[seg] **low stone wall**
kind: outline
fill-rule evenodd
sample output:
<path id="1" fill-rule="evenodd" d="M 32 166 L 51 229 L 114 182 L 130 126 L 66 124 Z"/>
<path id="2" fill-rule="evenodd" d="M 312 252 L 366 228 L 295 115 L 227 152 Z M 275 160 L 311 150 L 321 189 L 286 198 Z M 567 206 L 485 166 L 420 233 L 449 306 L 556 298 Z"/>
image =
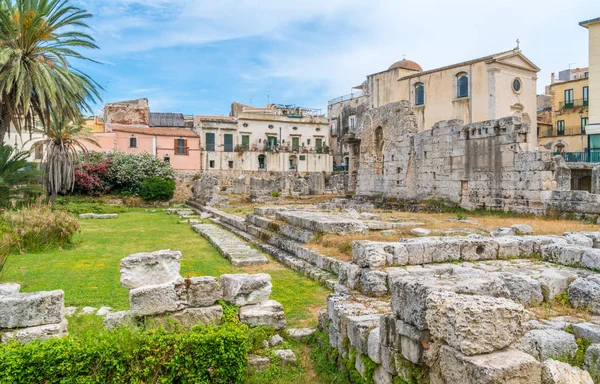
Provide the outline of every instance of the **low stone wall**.
<path id="1" fill-rule="evenodd" d="M 590 373 L 599 380 L 600 319 L 592 317 L 564 317 L 536 319 L 535 315 L 527 309 L 565 294 L 571 307 L 600 315 L 600 275 L 594 272 L 600 264 L 600 232 L 566 233 L 562 236 L 509 236 L 485 239 L 472 237 L 412 239 L 394 243 L 382 243 L 362 241 L 353 243 L 353 261 L 343 266 L 335 293 L 328 297 L 328 310 L 320 314 L 320 329 L 328 335 L 330 346 L 363 377 L 376 383 L 408 382 L 431 383 L 512 383 L 519 384 L 576 383 L 593 383 Z M 589 372 L 555 361 L 551 358 L 573 359 L 578 350 L 575 337 L 586 339 L 590 344 L 583 367 Z M 536 260 L 522 259 L 536 254 Z M 391 300 L 373 298 L 389 296 Z"/>
<path id="2" fill-rule="evenodd" d="M 1 284 L 0 289 L 0 342 L 5 343 L 12 340 L 25 343 L 35 340 L 43 340 L 55 337 L 61 337 L 67 335 L 67 322 L 65 318 L 64 295 L 63 290 L 26 293 L 19 293 L 21 287 L 17 284 Z"/>
<path id="3" fill-rule="evenodd" d="M 109 329 L 125 324 L 134 324 L 138 319 L 150 316 L 157 319 L 169 318 L 188 328 L 196 324 L 217 325 L 221 323 L 223 308 L 217 302 L 222 300 L 233 305 L 240 307 L 239 317 L 241 322 L 251 326 L 270 326 L 277 330 L 285 328 L 286 322 L 282 306 L 277 302 L 269 299 L 272 289 L 271 276 L 267 274 L 222 274 L 219 279 L 207 276 L 184 278 L 179 275 L 181 255 L 179 251 L 166 250 L 149 253 L 137 253 L 122 259 L 120 267 L 121 285 L 129 290 L 130 310 L 107 314 L 104 320 L 104 326 Z"/>

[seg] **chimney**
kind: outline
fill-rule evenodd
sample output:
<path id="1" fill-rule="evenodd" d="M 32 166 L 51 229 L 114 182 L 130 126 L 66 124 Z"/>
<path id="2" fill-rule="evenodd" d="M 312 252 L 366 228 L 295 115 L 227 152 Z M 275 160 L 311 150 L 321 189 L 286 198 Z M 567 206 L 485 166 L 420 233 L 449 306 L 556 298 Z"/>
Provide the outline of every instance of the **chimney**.
<path id="1" fill-rule="evenodd" d="M 551 84 L 554 84 L 555 80 L 555 74 L 553 71 L 551 74 Z"/>

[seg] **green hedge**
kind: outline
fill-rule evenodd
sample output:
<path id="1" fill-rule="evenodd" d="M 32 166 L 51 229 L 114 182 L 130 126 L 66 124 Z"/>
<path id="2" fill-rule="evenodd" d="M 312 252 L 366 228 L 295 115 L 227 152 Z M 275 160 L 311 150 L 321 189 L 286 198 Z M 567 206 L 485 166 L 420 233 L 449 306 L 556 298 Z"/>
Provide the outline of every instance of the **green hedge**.
<path id="1" fill-rule="evenodd" d="M 191 331 L 171 333 L 161 329 L 139 331 L 123 328 L 113 332 L 103 332 L 94 337 L 79 338 L 71 336 L 42 342 L 36 341 L 26 344 L 11 343 L 0 346 L 0 383 L 237 383 L 243 381 L 247 370 L 247 335 L 243 327 L 232 324 L 227 324 L 220 327 L 195 327 Z"/>
<path id="2" fill-rule="evenodd" d="M 152 177 L 143 181 L 140 186 L 140 190 L 139 194 L 144 200 L 149 201 L 167 201 L 173 198 L 174 193 L 176 186 L 175 180 L 169 179 L 165 179 L 157 177 Z"/>

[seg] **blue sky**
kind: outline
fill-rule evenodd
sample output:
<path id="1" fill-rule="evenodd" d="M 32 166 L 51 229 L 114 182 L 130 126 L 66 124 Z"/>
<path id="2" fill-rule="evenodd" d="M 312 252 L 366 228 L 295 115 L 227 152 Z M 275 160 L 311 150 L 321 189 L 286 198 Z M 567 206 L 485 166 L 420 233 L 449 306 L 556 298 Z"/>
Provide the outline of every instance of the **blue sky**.
<path id="1" fill-rule="evenodd" d="M 453 1 L 357 0 L 220 0 L 204 1 L 182 0 L 72 0 L 95 15 L 90 21 L 91 32 L 101 49 L 88 55 L 104 64 L 76 63 L 77 67 L 90 75 L 104 87 L 102 103 L 147 97 L 152 111 L 208 115 L 227 115 L 232 101 L 261 106 L 270 102 L 301 105 L 326 110 L 327 100 L 350 92 L 352 86 L 360 84 L 367 74 L 382 71 L 405 54 L 408 59 L 416 61 L 426 70 L 514 48 L 519 37 L 523 53 L 542 69 L 538 76 L 538 93 L 549 83 L 550 73 L 566 68 L 587 66 L 587 30 L 579 26 L 577 22 L 600 16 L 600 2 L 588 0 L 557 1 L 553 0 L 457 0 Z M 96 111 L 103 107 L 100 103 L 94 107 Z"/>

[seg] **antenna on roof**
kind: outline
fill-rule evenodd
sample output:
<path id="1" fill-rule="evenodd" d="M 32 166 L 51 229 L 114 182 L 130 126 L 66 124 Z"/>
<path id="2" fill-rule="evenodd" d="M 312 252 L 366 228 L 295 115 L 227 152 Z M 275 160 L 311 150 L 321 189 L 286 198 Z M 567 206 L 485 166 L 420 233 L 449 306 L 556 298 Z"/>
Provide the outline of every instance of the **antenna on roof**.
<path id="1" fill-rule="evenodd" d="M 520 49 L 520 39 L 519 41 L 518 37 L 516 41 L 517 45 L 515 49 L 518 49 L 516 50 Z"/>
<path id="2" fill-rule="evenodd" d="M 405 60 L 407 55 L 405 54 L 402 55 L 403 60 Z"/>

